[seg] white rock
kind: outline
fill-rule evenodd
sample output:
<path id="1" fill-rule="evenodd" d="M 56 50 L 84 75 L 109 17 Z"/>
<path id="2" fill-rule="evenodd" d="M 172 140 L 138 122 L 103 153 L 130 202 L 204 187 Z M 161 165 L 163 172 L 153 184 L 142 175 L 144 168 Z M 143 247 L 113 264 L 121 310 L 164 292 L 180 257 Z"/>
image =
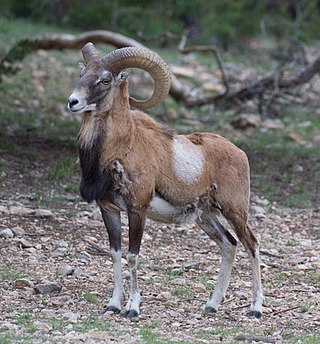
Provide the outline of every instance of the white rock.
<path id="1" fill-rule="evenodd" d="M 35 321 L 34 320 L 33 325 L 37 327 L 37 329 L 43 332 L 47 333 L 51 331 L 52 330 L 52 326 L 50 324 L 39 321 Z"/>
<path id="2" fill-rule="evenodd" d="M 21 206 L 10 206 L 9 211 L 10 215 L 26 216 L 33 215 L 35 212 L 35 210 L 30 208 L 28 208 Z"/>
<path id="3" fill-rule="evenodd" d="M 262 207 L 253 205 L 254 206 L 250 206 L 250 212 L 253 214 L 265 214 L 266 212 L 267 211 L 263 208 Z"/>
<path id="4" fill-rule="evenodd" d="M 14 237 L 14 233 L 8 228 L 1 230 L 0 233 L 0 237 L 7 238 L 12 238 Z"/>
<path id="5" fill-rule="evenodd" d="M 171 283 L 171 284 L 176 285 L 184 285 L 185 283 L 186 282 L 184 278 L 176 278 L 172 280 Z"/>
<path id="6" fill-rule="evenodd" d="M 37 209 L 34 214 L 36 217 L 43 218 L 49 218 L 54 217 L 54 215 L 50 210 L 44 209 Z"/>
<path id="7" fill-rule="evenodd" d="M 68 320 L 73 323 L 76 323 L 80 317 L 81 316 L 77 313 L 71 312 L 72 311 L 64 313 L 62 315 L 63 318 Z"/>
<path id="8" fill-rule="evenodd" d="M 64 264 L 64 265 L 59 266 L 57 270 L 57 274 L 63 276 L 71 275 L 74 271 L 74 268 L 68 264 Z"/>
<path id="9" fill-rule="evenodd" d="M 23 237 L 21 236 L 25 235 L 25 231 L 22 227 L 18 226 L 17 226 L 13 228 L 12 227 L 12 232 L 13 232 L 15 236 L 19 237 Z"/>

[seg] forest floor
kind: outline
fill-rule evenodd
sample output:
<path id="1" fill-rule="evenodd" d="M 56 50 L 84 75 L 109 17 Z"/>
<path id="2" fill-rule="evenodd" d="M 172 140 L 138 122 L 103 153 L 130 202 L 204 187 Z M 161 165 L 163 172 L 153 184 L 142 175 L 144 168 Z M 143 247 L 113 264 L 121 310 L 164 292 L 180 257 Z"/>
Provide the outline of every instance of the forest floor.
<path id="1" fill-rule="evenodd" d="M 0 232 L 5 231 L 9 237 L 1 237 L 0 246 L 0 343 L 96 343 L 100 342 L 131 343 L 234 343 L 242 338 L 269 343 L 318 343 L 320 323 L 320 262 L 319 258 L 320 236 L 320 212 L 312 209 L 291 209 L 252 194 L 250 222 L 261 243 L 262 277 L 266 299 L 261 320 L 247 317 L 251 294 L 251 273 L 246 253 L 240 244 L 227 296 L 218 313 L 213 316 L 204 315 L 203 310 L 216 281 L 220 258 L 217 246 L 197 227 L 191 226 L 164 225 L 148 221 L 143 240 L 139 268 L 139 278 L 143 299 L 140 318 L 133 320 L 126 319 L 123 315 L 101 314 L 111 294 L 113 285 L 111 260 L 108 253 L 108 240 L 101 217 L 96 207 L 82 202 L 77 194 L 70 191 L 71 186 L 65 185 L 57 191 L 53 186 L 56 182 L 45 179 L 59 172 L 47 166 L 67 154 L 64 150 L 44 143 L 19 141 L 14 150 L 1 148 L 1 155 L 6 164 L 2 172 L 0 195 Z M 123 217 L 123 244 L 125 257 L 127 245 L 127 219 Z M 35 145 L 37 149 L 37 159 L 30 159 L 29 155 Z M 123 259 L 125 277 L 127 286 L 129 276 L 125 260 Z"/>

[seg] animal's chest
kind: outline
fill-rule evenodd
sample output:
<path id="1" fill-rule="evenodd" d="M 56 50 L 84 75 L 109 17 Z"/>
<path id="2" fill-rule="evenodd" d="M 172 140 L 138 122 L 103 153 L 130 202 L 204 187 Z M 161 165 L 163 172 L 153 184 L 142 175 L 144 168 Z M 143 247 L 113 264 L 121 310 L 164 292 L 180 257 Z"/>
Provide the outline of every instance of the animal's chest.
<path id="1" fill-rule="evenodd" d="M 90 203 L 93 201 L 99 202 L 107 200 L 112 201 L 115 197 L 115 195 L 120 195 L 124 196 L 128 194 L 131 183 L 123 167 L 117 159 L 103 167 L 100 165 L 100 157 L 101 149 L 97 144 L 89 149 L 78 147 L 79 156 L 82 175 L 80 187 L 80 193 L 83 199 Z"/>

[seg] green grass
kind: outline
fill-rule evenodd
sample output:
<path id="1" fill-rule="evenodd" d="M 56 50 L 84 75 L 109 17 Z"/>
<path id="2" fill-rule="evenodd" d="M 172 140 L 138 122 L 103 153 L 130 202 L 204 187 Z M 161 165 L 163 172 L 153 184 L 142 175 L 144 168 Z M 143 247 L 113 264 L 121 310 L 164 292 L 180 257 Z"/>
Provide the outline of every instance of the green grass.
<path id="1" fill-rule="evenodd" d="M 30 279 L 30 274 L 27 273 L 23 271 L 21 271 L 21 267 L 20 267 L 16 265 L 7 263 L 7 264 L 2 265 L 0 275 L 0 281 L 14 281 L 18 279 L 29 277 Z"/>
<path id="2" fill-rule="evenodd" d="M 52 330 L 57 331 L 63 331 L 65 327 L 67 324 L 67 322 L 59 318 L 55 317 L 51 317 L 49 320 L 49 324 L 52 326 Z"/>
<path id="3" fill-rule="evenodd" d="M 0 332 L 0 344 L 14 344 L 18 343 L 29 344 L 33 344 L 34 342 L 34 338 L 30 336 L 26 335 L 8 334 L 1 334 Z M 38 339 L 39 339 L 38 335 L 37 338 Z"/>
<path id="4" fill-rule="evenodd" d="M 182 297 L 187 298 L 191 296 L 190 290 L 185 287 L 179 287 L 174 289 L 173 289 L 171 293 L 174 296 Z"/>
<path id="5" fill-rule="evenodd" d="M 319 344 L 320 340 L 320 335 L 290 335 L 289 337 L 285 339 L 285 343 L 292 344 Z"/>
<path id="6" fill-rule="evenodd" d="M 31 312 L 32 311 L 28 311 L 19 315 L 15 318 L 15 323 L 24 327 L 26 331 L 26 332 L 31 334 L 37 331 L 37 327 L 33 324 L 33 316 Z"/>
<path id="7" fill-rule="evenodd" d="M 95 304 L 99 302 L 99 301 L 98 297 L 94 294 L 92 294 L 88 292 L 84 292 L 83 294 L 82 292 L 82 296 L 88 303 L 92 303 Z"/>
<path id="8" fill-rule="evenodd" d="M 99 331 L 110 332 L 110 326 L 109 322 L 105 319 L 96 319 L 93 317 L 88 317 L 83 319 L 75 325 L 75 330 L 84 333 L 86 333 L 91 330 L 95 330 Z"/>
<path id="9" fill-rule="evenodd" d="M 50 166 L 47 173 L 47 177 L 49 180 L 58 181 L 68 181 L 77 174 L 79 170 L 79 166 L 76 164 L 76 160 L 75 156 L 62 156 L 54 164 Z"/>
<path id="10" fill-rule="evenodd" d="M 250 140 L 237 142 L 248 154 L 251 167 L 251 175 L 252 187 L 255 192 L 264 196 L 271 201 L 276 201 L 280 204 L 290 207 L 305 208 L 316 207 L 319 203 L 320 175 L 320 170 L 319 147 L 315 146 L 302 145 L 289 140 L 286 131 L 282 132 L 271 132 L 261 133 L 257 132 Z M 315 119 L 315 125 L 317 125 L 318 119 Z M 301 172 L 296 169 L 302 168 Z"/>
<path id="11" fill-rule="evenodd" d="M 141 329 L 140 331 L 140 335 L 142 339 L 143 343 L 148 344 L 188 344 L 188 341 L 172 340 L 164 337 L 150 329 Z"/>

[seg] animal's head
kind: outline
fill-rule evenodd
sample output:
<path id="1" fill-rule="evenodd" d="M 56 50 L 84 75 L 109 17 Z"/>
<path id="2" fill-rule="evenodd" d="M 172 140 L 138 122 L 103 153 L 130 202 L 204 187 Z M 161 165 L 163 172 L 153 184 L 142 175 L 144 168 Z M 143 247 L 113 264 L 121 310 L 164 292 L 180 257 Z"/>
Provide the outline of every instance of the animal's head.
<path id="1" fill-rule="evenodd" d="M 69 110 L 75 113 L 82 113 L 88 111 L 97 111 L 104 110 L 108 111 L 112 106 L 114 98 L 118 95 L 119 86 L 127 79 L 129 72 L 124 68 L 138 68 L 146 71 L 150 74 L 154 81 L 154 89 L 153 93 L 149 99 L 142 101 L 137 100 L 133 98 L 129 98 L 130 105 L 142 109 L 150 108 L 161 103 L 168 93 L 170 86 L 170 82 L 171 76 L 169 68 L 163 60 L 155 53 L 147 49 L 142 48 L 128 47 L 115 50 L 103 57 L 99 57 L 93 43 L 87 43 L 82 50 L 84 61 L 81 67 L 80 79 L 75 89 L 68 100 L 68 106 Z"/>

